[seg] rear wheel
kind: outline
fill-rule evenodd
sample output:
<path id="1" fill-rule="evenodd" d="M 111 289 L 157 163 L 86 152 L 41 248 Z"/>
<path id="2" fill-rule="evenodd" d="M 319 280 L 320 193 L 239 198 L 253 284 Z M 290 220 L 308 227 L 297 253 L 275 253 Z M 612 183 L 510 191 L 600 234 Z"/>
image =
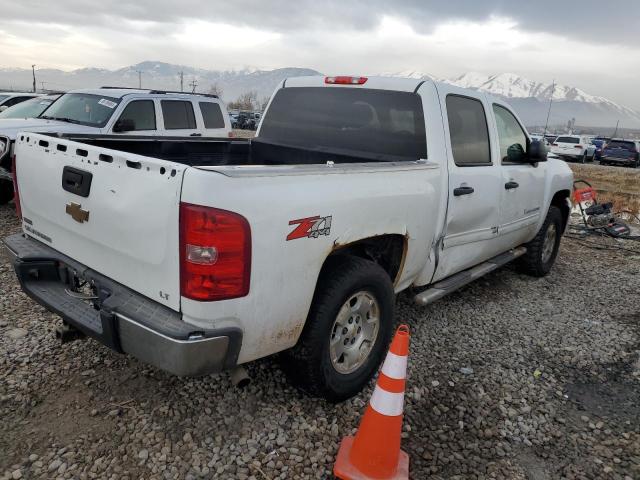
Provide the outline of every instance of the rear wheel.
<path id="1" fill-rule="evenodd" d="M 0 180 L 0 205 L 6 204 L 12 200 L 14 196 L 14 191 L 12 182 L 8 180 Z"/>
<path id="2" fill-rule="evenodd" d="M 585 151 L 581 158 L 581 162 L 579 163 L 585 164 L 587 159 L 587 152 Z"/>
<path id="3" fill-rule="evenodd" d="M 519 260 L 519 267 L 525 273 L 533 276 L 540 277 L 547 275 L 551 269 L 555 261 L 559 248 L 561 238 L 563 222 L 561 211 L 556 206 L 551 206 L 549 210 L 542 226 L 534 238 L 526 246 L 528 251 Z"/>
<path id="4" fill-rule="evenodd" d="M 294 384 L 311 394 L 335 402 L 346 400 L 359 392 L 376 372 L 389 343 L 393 325 L 394 293 L 391 281 L 387 273 L 376 263 L 358 257 L 337 256 L 329 259 L 323 269 L 305 327 L 296 346 L 284 354 L 283 368 Z"/>

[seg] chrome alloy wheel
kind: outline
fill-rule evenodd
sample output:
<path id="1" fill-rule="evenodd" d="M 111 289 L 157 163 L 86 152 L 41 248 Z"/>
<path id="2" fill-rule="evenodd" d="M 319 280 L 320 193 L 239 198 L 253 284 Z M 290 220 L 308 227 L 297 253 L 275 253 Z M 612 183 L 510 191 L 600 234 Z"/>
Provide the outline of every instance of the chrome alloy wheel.
<path id="1" fill-rule="evenodd" d="M 556 225 L 554 223 L 550 223 L 545 234 L 542 251 L 542 262 L 546 264 L 550 261 L 554 251 L 556 241 L 557 233 Z"/>
<path id="2" fill-rule="evenodd" d="M 376 341 L 380 327 L 380 308 L 377 301 L 373 295 L 366 291 L 359 291 L 351 296 L 340 309 L 332 327 L 329 346 L 331 362 L 337 373 L 346 374 L 352 373 L 365 363 Z"/>

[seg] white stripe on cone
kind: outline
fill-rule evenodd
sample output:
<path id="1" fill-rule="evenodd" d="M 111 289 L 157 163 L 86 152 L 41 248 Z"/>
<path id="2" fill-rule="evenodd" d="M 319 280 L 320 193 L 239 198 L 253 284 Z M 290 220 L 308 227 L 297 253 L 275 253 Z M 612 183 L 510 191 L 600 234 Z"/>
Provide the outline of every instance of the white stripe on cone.
<path id="1" fill-rule="evenodd" d="M 394 379 L 405 379 L 406 375 L 407 363 L 407 356 L 400 356 L 393 353 L 389 351 L 383 364 L 382 373 L 388 377 Z"/>
<path id="2" fill-rule="evenodd" d="M 385 391 L 377 385 L 376 386 L 370 400 L 371 407 L 380 414 L 388 416 L 397 416 L 403 414 L 404 392 L 398 393 L 393 393 Z"/>

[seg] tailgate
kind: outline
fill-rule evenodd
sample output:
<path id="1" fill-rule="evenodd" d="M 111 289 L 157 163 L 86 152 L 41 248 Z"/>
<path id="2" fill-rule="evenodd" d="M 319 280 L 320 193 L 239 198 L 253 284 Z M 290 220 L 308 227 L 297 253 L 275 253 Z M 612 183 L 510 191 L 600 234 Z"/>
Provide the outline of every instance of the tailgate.
<path id="1" fill-rule="evenodd" d="M 186 167 L 180 164 L 37 134 L 20 134 L 15 147 L 18 184 L 25 233 L 47 244 L 62 253 L 98 272 L 140 293 L 175 310 L 180 308 L 179 281 L 179 205 L 182 176 Z"/>

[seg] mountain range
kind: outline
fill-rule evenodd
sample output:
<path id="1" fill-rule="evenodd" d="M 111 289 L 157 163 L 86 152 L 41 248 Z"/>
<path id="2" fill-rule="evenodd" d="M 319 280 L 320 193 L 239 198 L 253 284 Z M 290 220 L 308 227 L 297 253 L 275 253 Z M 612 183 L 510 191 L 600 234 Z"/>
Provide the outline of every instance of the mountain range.
<path id="1" fill-rule="evenodd" d="M 380 75 L 426 79 L 430 78 L 462 87 L 484 91 L 508 100 L 528 126 L 544 125 L 551 98 L 552 102 L 549 126 L 565 126 L 569 120 L 574 119 L 577 125 L 595 127 L 614 127 L 618 120 L 623 127 L 640 128 L 640 113 L 603 97 L 593 95 L 571 86 L 534 81 L 512 73 L 488 74 L 469 72 L 453 78 L 437 78 L 418 71 L 404 71 Z M 36 70 L 38 88 L 64 91 L 77 88 L 107 85 L 137 87 L 140 81 L 144 88 L 180 90 L 180 76 L 182 72 L 184 91 L 190 91 L 196 82 L 196 91 L 207 92 L 215 85 L 222 90 L 222 97 L 227 101 L 233 100 L 243 93 L 255 91 L 259 99 L 269 96 L 280 81 L 288 77 L 322 74 L 318 71 L 305 68 L 282 68 L 271 70 L 247 68 L 236 70 L 210 70 L 153 61 L 147 61 L 115 70 L 96 68 L 85 68 L 69 71 L 54 69 Z M 29 88 L 32 82 L 30 69 L 0 68 L 0 88 Z"/>

